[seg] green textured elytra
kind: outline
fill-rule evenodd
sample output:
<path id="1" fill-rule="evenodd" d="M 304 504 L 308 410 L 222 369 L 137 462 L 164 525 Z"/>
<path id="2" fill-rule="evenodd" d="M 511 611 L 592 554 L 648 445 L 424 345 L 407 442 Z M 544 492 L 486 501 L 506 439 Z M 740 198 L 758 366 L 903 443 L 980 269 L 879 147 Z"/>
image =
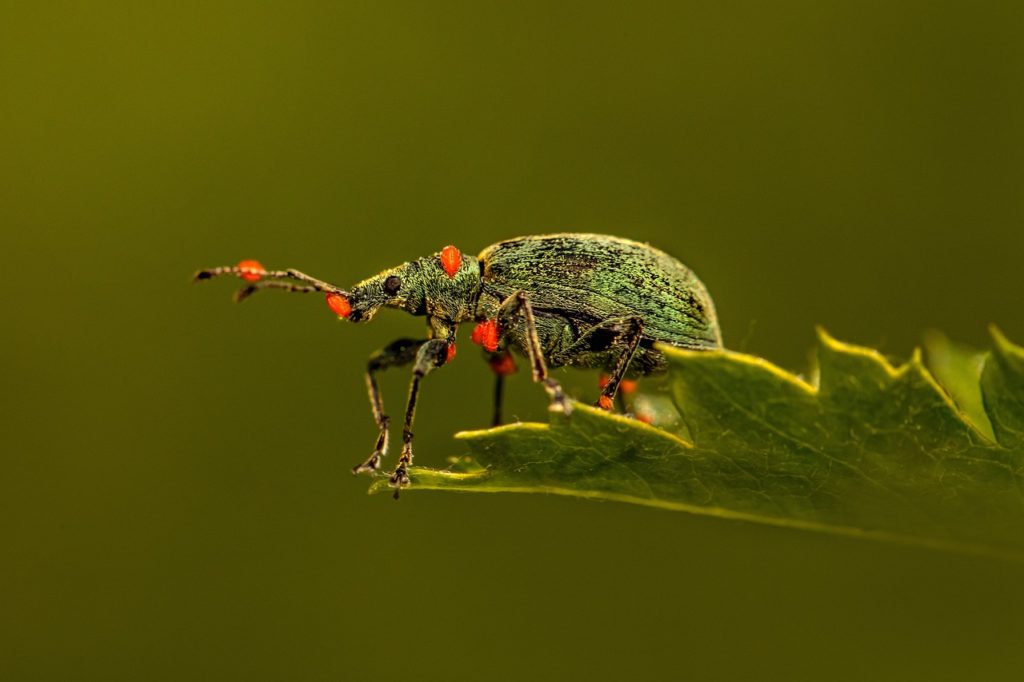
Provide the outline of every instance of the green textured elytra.
<path id="1" fill-rule="evenodd" d="M 611 369 L 621 354 L 618 325 L 634 317 L 643 324 L 643 340 L 630 365 L 630 376 L 649 374 L 666 370 L 664 356 L 652 346 L 656 341 L 682 348 L 702 349 L 721 348 L 722 341 L 713 301 L 699 278 L 677 259 L 647 244 L 604 235 L 567 233 L 515 238 L 492 245 L 475 257 L 461 252 L 460 266 L 452 277 L 444 271 L 437 253 L 388 269 L 355 285 L 348 296 L 352 309 L 349 321 L 359 322 L 371 319 L 380 307 L 390 307 L 428 317 L 433 338 L 450 339 L 459 323 L 497 318 L 501 303 L 520 290 L 526 293 L 536 318 L 537 331 L 548 367 L 570 366 Z M 504 333 L 503 342 L 527 355 L 525 325 L 520 317 Z M 400 286 L 387 288 L 388 280 Z"/>

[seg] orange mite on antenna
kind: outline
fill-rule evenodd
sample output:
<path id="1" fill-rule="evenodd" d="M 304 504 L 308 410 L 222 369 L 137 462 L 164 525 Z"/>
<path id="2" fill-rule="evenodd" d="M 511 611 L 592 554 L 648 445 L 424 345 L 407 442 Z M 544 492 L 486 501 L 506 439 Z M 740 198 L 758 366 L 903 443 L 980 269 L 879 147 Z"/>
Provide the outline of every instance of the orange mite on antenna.
<path id="1" fill-rule="evenodd" d="M 351 304 L 345 296 L 335 293 L 328 293 L 326 296 L 326 301 L 331 310 L 339 317 L 344 318 L 348 318 L 352 311 Z"/>
<path id="2" fill-rule="evenodd" d="M 265 269 L 259 261 L 255 260 L 243 260 L 238 263 L 237 267 L 240 271 L 239 276 L 246 281 L 253 282 L 259 281 L 266 273 Z"/>

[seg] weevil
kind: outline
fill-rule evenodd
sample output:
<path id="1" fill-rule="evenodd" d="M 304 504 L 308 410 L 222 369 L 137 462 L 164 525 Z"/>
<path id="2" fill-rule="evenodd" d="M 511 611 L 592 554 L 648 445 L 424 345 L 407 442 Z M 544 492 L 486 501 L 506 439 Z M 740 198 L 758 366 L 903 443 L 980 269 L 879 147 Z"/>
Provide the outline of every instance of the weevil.
<path id="1" fill-rule="evenodd" d="M 503 381 L 517 369 L 511 350 L 528 359 L 533 380 L 542 384 L 551 396 L 551 409 L 568 413 L 572 408 L 559 383 L 548 374 L 553 367 L 597 368 L 607 372 L 596 406 L 609 411 L 623 381 L 666 371 L 666 358 L 655 346 L 656 342 L 687 349 L 717 349 L 723 345 L 714 305 L 704 285 L 691 270 L 670 255 L 646 244 L 604 235 L 566 233 L 509 239 L 488 247 L 475 257 L 449 245 L 437 253 L 405 263 L 364 280 L 346 290 L 293 269 L 268 271 L 257 260 L 197 272 L 196 281 L 233 274 L 248 282 L 235 296 L 240 301 L 265 288 L 300 293 L 322 293 L 333 313 L 354 323 L 369 322 L 381 307 L 396 308 L 428 319 L 425 339 L 401 338 L 369 356 L 365 374 L 372 414 L 379 431 L 371 456 L 353 468 L 353 473 L 377 472 L 388 449 L 390 420 L 385 411 L 377 376 L 384 369 L 412 365 L 412 376 L 404 418 L 402 452 L 389 480 L 396 492 L 409 484 L 408 470 L 413 461 L 413 423 L 423 377 L 454 359 L 457 325 L 473 322 L 472 341 L 481 346 L 496 379 L 494 394 L 494 424 L 501 424 Z"/>

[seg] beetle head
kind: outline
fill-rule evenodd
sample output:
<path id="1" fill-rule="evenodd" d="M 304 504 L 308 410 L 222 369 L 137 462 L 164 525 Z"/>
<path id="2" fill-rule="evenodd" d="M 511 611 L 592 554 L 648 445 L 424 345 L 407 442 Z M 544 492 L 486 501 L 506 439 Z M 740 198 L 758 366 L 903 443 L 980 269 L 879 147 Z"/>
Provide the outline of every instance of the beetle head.
<path id="1" fill-rule="evenodd" d="M 480 287 L 480 271 L 477 259 L 463 254 L 451 245 L 440 252 L 384 271 L 355 285 L 346 297 L 351 310 L 345 317 L 354 322 L 369 321 L 382 306 L 400 309 L 414 315 L 428 315 L 454 321 L 461 321 L 472 317 Z"/>

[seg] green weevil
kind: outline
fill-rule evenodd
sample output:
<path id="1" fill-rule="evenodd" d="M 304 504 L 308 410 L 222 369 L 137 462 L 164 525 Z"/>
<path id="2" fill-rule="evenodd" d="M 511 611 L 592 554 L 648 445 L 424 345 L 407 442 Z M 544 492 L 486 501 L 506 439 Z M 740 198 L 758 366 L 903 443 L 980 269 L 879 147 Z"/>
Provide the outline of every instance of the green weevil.
<path id="1" fill-rule="evenodd" d="M 323 292 L 332 311 L 351 322 L 368 322 L 381 307 L 397 308 L 428 319 L 426 339 L 399 339 L 370 356 L 365 374 L 373 416 L 380 431 L 371 456 L 353 469 L 354 473 L 377 471 L 388 448 L 390 421 L 384 410 L 376 374 L 385 369 L 413 364 L 412 377 L 404 419 L 402 453 L 389 480 L 397 490 L 409 484 L 408 469 L 412 464 L 412 427 L 422 378 L 454 357 L 457 325 L 475 321 L 472 340 L 482 347 L 496 377 L 494 423 L 500 424 L 504 378 L 516 370 L 511 349 L 528 359 L 534 381 L 542 383 L 552 398 L 551 408 L 568 413 L 571 407 L 557 381 L 548 374 L 552 367 L 600 368 L 609 374 L 596 405 L 610 411 L 622 380 L 664 372 L 668 364 L 655 342 L 690 349 L 718 349 L 722 341 L 714 305 L 704 285 L 691 270 L 669 255 L 646 244 L 604 235 L 566 233 L 510 239 L 488 247 L 474 258 L 451 245 L 434 254 L 388 269 L 345 290 L 294 270 L 267 271 L 256 261 L 242 261 L 239 265 L 198 271 L 196 281 L 231 273 L 249 282 L 235 296 L 241 301 L 260 289 L 274 288 L 299 293 Z"/>

